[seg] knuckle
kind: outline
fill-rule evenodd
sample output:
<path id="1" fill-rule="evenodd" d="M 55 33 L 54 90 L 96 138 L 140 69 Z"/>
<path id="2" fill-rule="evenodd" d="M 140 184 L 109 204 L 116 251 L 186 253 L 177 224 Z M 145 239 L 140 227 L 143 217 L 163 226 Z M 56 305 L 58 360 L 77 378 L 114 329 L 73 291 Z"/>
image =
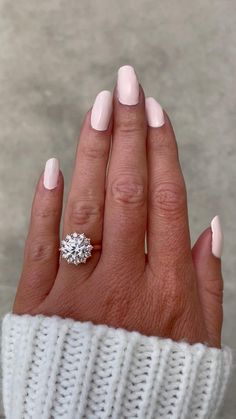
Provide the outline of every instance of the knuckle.
<path id="1" fill-rule="evenodd" d="M 135 206 L 142 206 L 144 203 L 146 198 L 146 194 L 145 190 L 144 183 L 140 177 L 140 176 L 129 175 L 123 176 L 114 181 L 111 186 L 111 192 L 114 199 L 117 203 L 124 204 L 129 204 Z"/>
<path id="2" fill-rule="evenodd" d="M 164 133 L 157 132 L 155 131 L 156 132 L 152 135 L 148 137 L 148 145 L 151 149 L 151 150 L 156 152 L 159 153 L 159 150 L 161 146 L 165 147 L 168 151 L 169 147 L 169 142 L 166 141 L 166 137 Z"/>
<path id="3" fill-rule="evenodd" d="M 167 323 L 171 325 L 175 324 L 177 320 L 181 318 L 186 311 L 188 306 L 187 301 L 188 298 L 186 293 L 183 288 L 175 278 L 175 279 L 168 284 L 163 292 L 163 313 L 165 313 L 164 317 Z"/>
<path id="4" fill-rule="evenodd" d="M 33 214 L 34 218 L 38 219 L 42 219 L 55 218 L 60 216 L 60 209 L 58 205 L 58 207 L 54 207 L 49 204 L 48 205 L 41 207 L 37 207 L 33 208 Z"/>
<path id="5" fill-rule="evenodd" d="M 146 126 L 145 119 L 136 114 L 137 113 L 134 114 L 128 111 L 128 112 L 123 113 L 121 118 L 117 119 L 116 124 L 116 128 L 121 136 L 128 137 L 132 136 L 132 137 L 136 135 L 141 134 L 143 135 L 144 130 L 145 132 Z"/>
<path id="6" fill-rule="evenodd" d="M 171 182 L 164 182 L 157 185 L 152 193 L 151 204 L 154 209 L 167 213 L 175 214 L 182 213 L 185 207 L 186 199 L 186 193 L 184 184 L 179 184 Z"/>
<path id="7" fill-rule="evenodd" d="M 149 269 L 151 280 L 151 284 L 150 288 L 152 293 L 155 292 L 157 286 L 157 282 L 161 284 L 160 295 L 165 307 L 167 305 L 174 308 L 175 305 L 181 308 L 186 302 L 186 298 L 191 297 L 195 290 L 193 286 L 193 276 L 194 274 L 192 265 L 191 260 L 189 261 L 182 259 L 178 260 L 174 259 L 170 256 L 159 262 L 158 274 L 156 269 L 156 267 L 154 271 L 150 264 Z"/>
<path id="8" fill-rule="evenodd" d="M 97 139 L 92 139 L 88 140 L 85 144 L 81 144 L 80 151 L 82 155 L 83 156 L 87 159 L 92 160 L 98 160 L 105 159 L 107 155 L 107 147 L 105 143 L 103 142 L 101 138 Z"/>
<path id="9" fill-rule="evenodd" d="M 205 286 L 205 292 L 216 302 L 221 305 L 223 304 L 223 296 L 224 288 L 223 279 L 221 278 L 222 279 L 216 278 L 218 279 L 213 279 L 209 281 L 206 281 Z"/>
<path id="10" fill-rule="evenodd" d="M 45 262 L 51 260 L 55 255 L 57 250 L 55 244 L 45 239 L 44 241 L 42 240 L 34 240 L 30 241 L 30 243 L 27 247 L 27 260 L 30 262 L 41 262 L 41 261 Z"/>
<path id="11" fill-rule="evenodd" d="M 158 153 L 159 158 L 161 156 L 167 156 L 177 158 L 178 156 L 178 147 L 176 142 L 173 138 L 169 138 L 169 136 L 164 132 L 159 132 L 154 134 L 148 138 L 148 146 L 152 152 L 157 153 Z"/>
<path id="12" fill-rule="evenodd" d="M 128 139 L 130 138 L 134 138 L 143 134 L 143 127 L 138 124 L 139 125 L 131 124 L 123 124 L 121 125 L 120 125 L 118 129 L 119 129 L 120 136 Z"/>
<path id="13" fill-rule="evenodd" d="M 75 226 L 79 226 L 84 225 L 88 223 L 100 222 L 102 220 L 103 212 L 103 205 L 95 202 L 83 201 L 75 201 L 70 204 L 69 217 L 70 223 L 71 223 Z"/>

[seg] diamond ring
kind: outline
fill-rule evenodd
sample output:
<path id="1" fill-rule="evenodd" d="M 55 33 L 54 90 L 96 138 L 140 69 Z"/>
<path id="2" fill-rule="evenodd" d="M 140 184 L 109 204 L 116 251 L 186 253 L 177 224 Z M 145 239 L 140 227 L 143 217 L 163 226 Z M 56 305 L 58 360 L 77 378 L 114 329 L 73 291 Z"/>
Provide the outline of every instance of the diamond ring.
<path id="1" fill-rule="evenodd" d="M 91 257 L 91 253 L 92 249 L 98 250 L 102 247 L 98 245 L 93 247 L 90 242 L 90 238 L 87 238 L 84 233 L 79 233 L 73 232 L 75 233 L 68 234 L 65 239 L 61 241 L 61 245 L 60 250 L 62 258 L 66 259 L 67 263 L 72 264 L 78 265 L 82 263 L 86 263 L 87 259 Z"/>

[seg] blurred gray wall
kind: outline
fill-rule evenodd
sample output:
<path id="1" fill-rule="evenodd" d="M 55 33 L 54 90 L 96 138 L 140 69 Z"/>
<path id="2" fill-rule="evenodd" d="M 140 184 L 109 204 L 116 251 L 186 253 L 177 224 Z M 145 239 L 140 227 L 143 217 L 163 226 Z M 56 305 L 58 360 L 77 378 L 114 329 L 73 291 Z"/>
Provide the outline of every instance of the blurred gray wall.
<path id="1" fill-rule="evenodd" d="M 225 309 L 224 342 L 236 348 L 235 328 L 236 320 L 236 227 L 235 216 L 236 194 L 236 82 L 236 5 L 234 0 L 143 0 L 83 0 L 0 0 L 0 268 L 0 317 L 10 309 L 15 292 L 22 261 L 24 243 L 35 184 L 46 160 L 52 156 L 59 157 L 66 181 L 67 193 L 77 136 L 82 118 L 99 90 L 113 88 L 118 67 L 128 63 L 134 65 L 147 95 L 155 96 L 168 112 L 175 127 L 188 191 L 191 228 L 193 242 L 216 213 L 221 214 L 225 235 L 224 269 L 225 281 Z M 236 379 L 234 373 L 221 418 L 226 419 L 235 419 L 236 403 Z"/>

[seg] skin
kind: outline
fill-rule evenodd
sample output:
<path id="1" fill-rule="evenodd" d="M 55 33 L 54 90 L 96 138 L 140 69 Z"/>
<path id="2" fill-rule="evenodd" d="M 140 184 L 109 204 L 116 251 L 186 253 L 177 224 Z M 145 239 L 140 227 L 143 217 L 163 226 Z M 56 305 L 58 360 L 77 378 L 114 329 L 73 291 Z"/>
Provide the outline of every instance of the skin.
<path id="1" fill-rule="evenodd" d="M 212 255 L 211 246 L 212 237 L 210 227 L 205 230 L 191 250 L 188 219 L 186 190 L 178 156 L 177 145 L 172 127 L 166 112 L 164 125 L 159 128 L 147 127 L 144 93 L 140 85 L 139 104 L 132 106 L 123 105 L 118 101 L 116 88 L 114 92 L 114 105 L 113 116 L 107 131 L 100 132 L 93 129 L 90 123 L 91 110 L 86 114 L 78 143 L 71 185 L 64 213 L 62 229 L 63 236 L 74 231 L 83 232 L 91 239 L 91 244 L 102 244 L 101 250 L 95 251 L 85 264 L 75 266 L 67 263 L 64 259 L 59 260 L 60 229 L 63 193 L 63 176 L 60 171 L 58 186 L 52 190 L 44 189 L 42 172 L 37 185 L 33 202 L 29 230 L 25 246 L 23 267 L 12 311 L 17 314 L 32 314 L 57 315 L 85 321 L 138 331 L 143 334 L 187 341 L 192 344 L 198 342 L 220 348 L 221 342 L 223 282 L 221 272 L 221 260 Z M 144 251 L 145 230 L 147 233 L 147 255 Z"/>

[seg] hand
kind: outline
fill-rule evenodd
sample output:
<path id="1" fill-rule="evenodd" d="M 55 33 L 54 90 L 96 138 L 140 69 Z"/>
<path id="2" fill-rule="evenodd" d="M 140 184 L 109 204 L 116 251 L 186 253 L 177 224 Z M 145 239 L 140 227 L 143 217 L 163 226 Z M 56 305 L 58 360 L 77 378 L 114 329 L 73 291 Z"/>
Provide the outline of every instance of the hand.
<path id="1" fill-rule="evenodd" d="M 200 342 L 220 348 L 222 319 L 222 282 L 220 257 L 221 234 L 217 217 L 213 222 L 213 239 L 211 227 L 207 228 L 191 250 L 187 210 L 186 190 L 178 156 L 176 140 L 168 117 L 154 99 L 146 99 L 131 67 L 125 66 L 119 70 L 117 83 L 112 106 L 112 95 L 106 91 L 98 95 L 93 108 L 85 117 L 77 149 L 74 170 L 63 221 L 63 235 L 74 232 L 84 232 L 93 245 L 101 244 L 101 251 L 94 251 L 86 263 L 76 266 L 59 259 L 60 238 L 59 233 L 63 195 L 63 174 L 59 171 L 56 158 L 47 163 L 45 173 L 41 175 L 36 190 L 32 208 L 30 225 L 25 247 L 23 267 L 13 309 L 13 313 L 55 315 L 138 331 L 143 334 L 171 338 L 176 341 L 184 339 L 191 343 Z M 145 231 L 147 232 L 147 255 L 144 249 Z"/>

